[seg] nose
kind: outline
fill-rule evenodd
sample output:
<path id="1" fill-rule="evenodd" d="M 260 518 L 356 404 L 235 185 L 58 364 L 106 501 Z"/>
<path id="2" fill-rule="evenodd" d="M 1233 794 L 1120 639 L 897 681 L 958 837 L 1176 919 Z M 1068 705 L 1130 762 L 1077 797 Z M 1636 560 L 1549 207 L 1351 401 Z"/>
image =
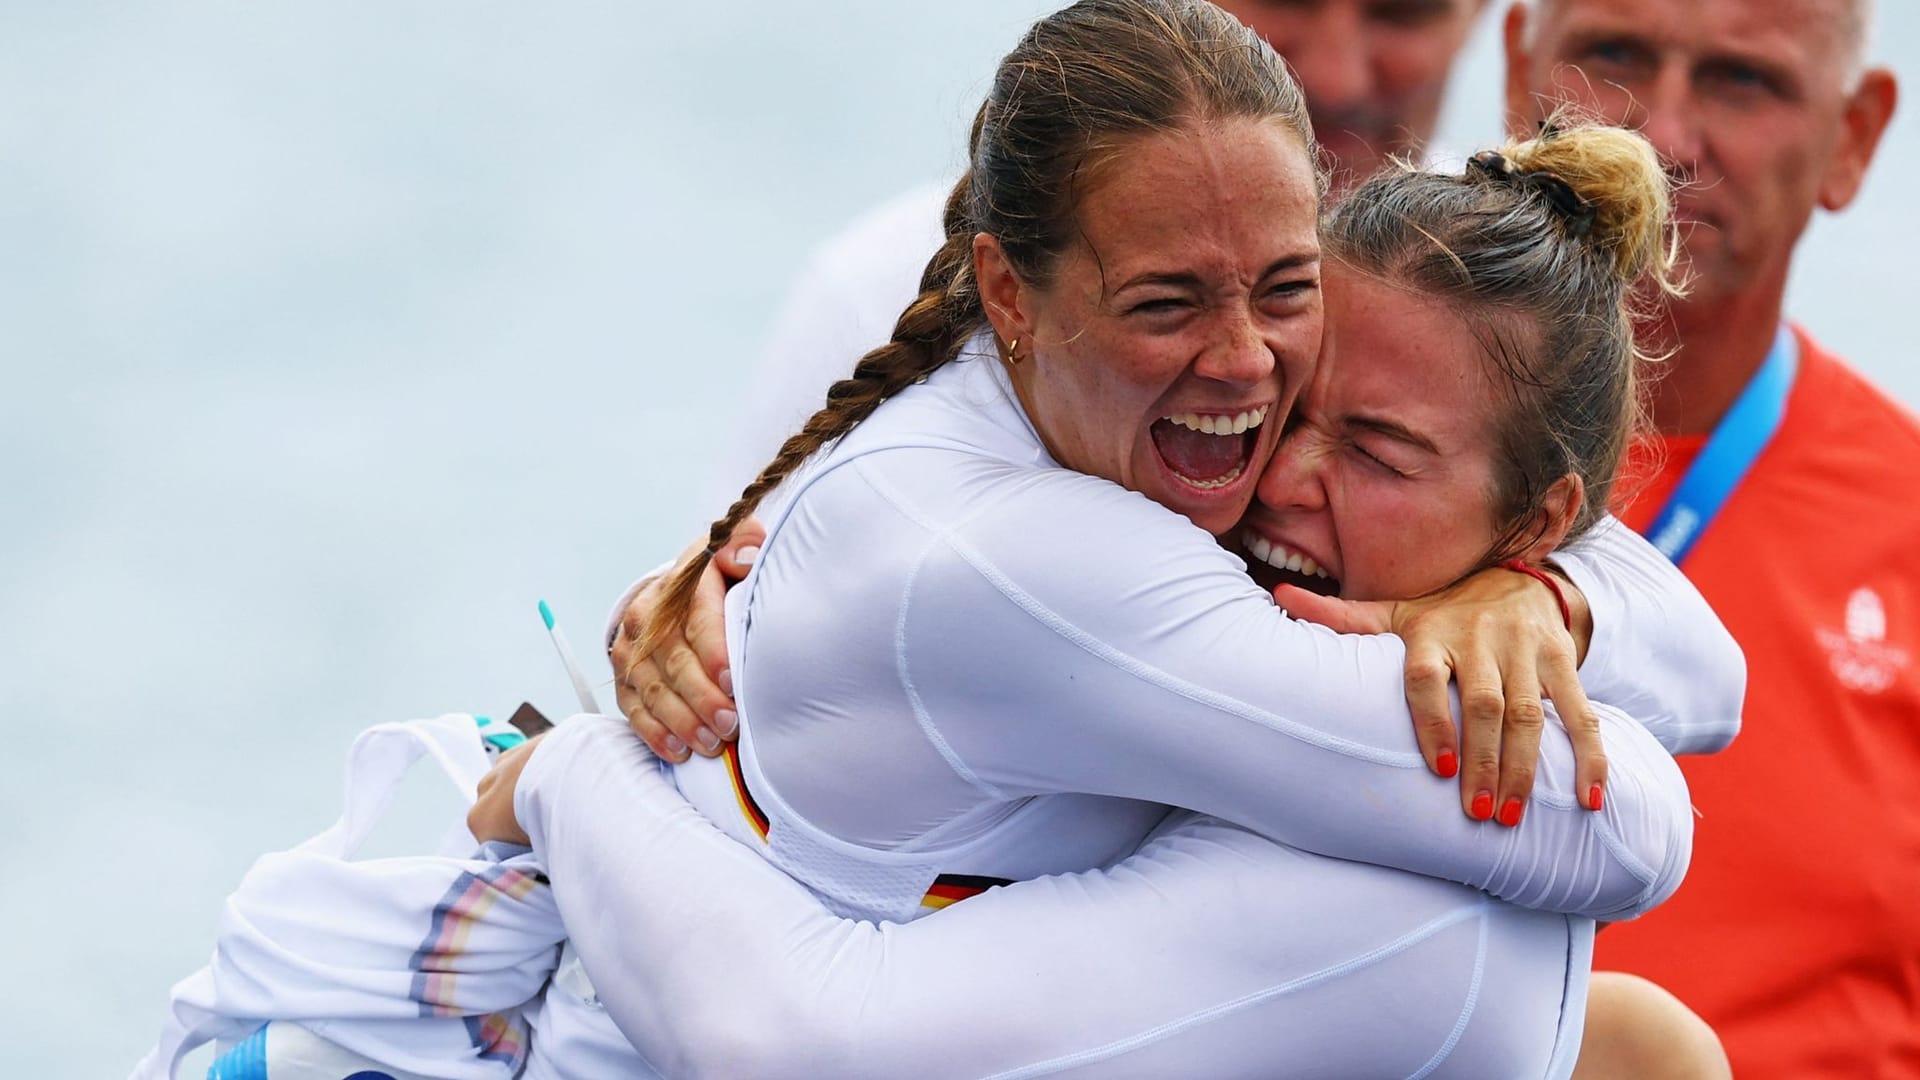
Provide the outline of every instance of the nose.
<path id="1" fill-rule="evenodd" d="M 1689 74 L 1680 64 L 1666 65 L 1655 80 L 1644 88 L 1644 97 L 1639 103 L 1641 114 L 1639 128 L 1667 164 L 1676 181 L 1691 181 L 1696 177 L 1703 146 L 1703 130 L 1699 118 L 1701 112 L 1692 98 Z"/>
<path id="2" fill-rule="evenodd" d="M 1201 353 L 1194 365 L 1195 373 L 1204 378 L 1241 388 L 1247 388 L 1272 378 L 1276 365 L 1274 353 L 1247 312 L 1231 316 L 1220 339 L 1213 342 Z"/>
<path id="3" fill-rule="evenodd" d="M 1326 508 L 1327 498 L 1324 467 L 1325 457 L 1312 431 L 1302 424 L 1285 434 L 1257 485 L 1255 493 L 1260 504 L 1275 510 L 1316 511 Z"/>
<path id="4" fill-rule="evenodd" d="M 1293 70 L 1307 99 L 1317 112 L 1338 113 L 1363 104 L 1369 95 L 1372 81 L 1364 30 L 1354 9 L 1361 5 L 1334 4 L 1318 18 L 1309 30 L 1296 35 L 1285 45 L 1275 44 Z"/>

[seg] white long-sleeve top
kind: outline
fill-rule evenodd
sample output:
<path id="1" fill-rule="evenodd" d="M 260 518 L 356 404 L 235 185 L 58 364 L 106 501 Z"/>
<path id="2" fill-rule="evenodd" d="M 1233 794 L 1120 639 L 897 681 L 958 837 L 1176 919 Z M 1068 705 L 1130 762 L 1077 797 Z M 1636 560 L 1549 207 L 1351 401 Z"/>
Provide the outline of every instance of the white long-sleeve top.
<path id="1" fill-rule="evenodd" d="M 1484 827 L 1458 813 L 1453 784 L 1429 774 L 1416 747 L 1403 693 L 1404 648 L 1396 637 L 1340 635 L 1286 618 L 1212 537 L 1147 498 L 1051 461 L 987 345 L 978 339 L 955 361 L 887 403 L 797 481 L 750 577 L 728 597 L 729 648 L 742 723 L 737 779 L 724 762 L 703 760 L 679 769 L 680 787 L 698 807 L 848 915 L 909 919 L 940 873 L 1018 878 L 1097 866 L 1144 835 L 1139 800 L 1207 812 L 1294 847 L 1467 884 L 1518 905 L 1616 920 L 1644 911 L 1678 886 L 1690 851 L 1691 815 L 1680 773 L 1650 731 L 1617 709 L 1598 706 L 1610 768 L 1606 811 L 1588 812 L 1574 800 L 1571 744 L 1556 724 L 1548 724 L 1534 797 L 1521 828 Z M 1593 539 L 1598 558 L 1569 560 L 1616 655 L 1636 659 L 1634 632 L 1646 627 L 1662 666 L 1616 674 L 1605 657 L 1587 666 L 1647 707 L 1647 720 L 1728 734 L 1736 728 L 1744 671 L 1738 650 L 1678 573 L 1624 529 L 1605 529 Z"/>
<path id="2" fill-rule="evenodd" d="M 1210 538 L 1142 499 L 1051 464 L 990 359 L 963 361 L 888 408 L 909 434 L 896 446 L 876 420 L 802 481 L 794 512 L 774 533 L 829 545 L 843 503 L 816 497 L 840 472 L 874 492 L 900 472 L 866 522 L 925 530 L 910 562 L 865 555 L 863 575 L 834 562 L 802 632 L 826 642 L 824 619 L 906 583 L 879 611 L 881 668 L 858 651 L 875 640 L 850 622 L 833 657 L 784 669 L 744 645 L 805 645 L 760 603 L 781 589 L 760 577 L 733 602 L 729 623 L 750 744 L 740 775 L 772 810 L 768 835 L 812 841 L 780 851 L 743 833 L 742 785 L 707 810 L 814 886 L 800 890 L 744 848 L 685 822 L 686 808 L 618 729 L 554 737 L 522 781 L 522 817 L 561 884 L 554 893 L 608 1013 L 578 995 L 542 1008 L 529 1075 L 567 1075 L 564 1028 L 618 1054 L 599 1026 L 611 1018 L 665 1073 L 895 1075 L 909 1067 L 951 1075 L 1169 1072 L 1259 1076 L 1280 1062 L 1329 1075 L 1561 1075 L 1577 1039 L 1591 924 L 1580 917 L 1531 913 L 1433 878 L 1310 854 L 1201 815 L 1181 814 L 1113 869 L 995 889 L 940 919 L 884 929 L 835 917 L 917 900 L 926 874 L 1006 869 L 1021 877 L 1107 862 L 1140 836 L 1159 811 L 1117 798 L 1070 794 L 1084 776 L 1090 790 L 1252 810 L 1247 824 L 1384 863 L 1428 842 L 1460 849 L 1413 854 L 1542 906 L 1633 913 L 1671 888 L 1685 862 L 1685 799 L 1669 760 L 1639 724 L 1603 709 L 1612 772 L 1607 812 L 1576 809 L 1565 736 L 1551 729 L 1533 812 L 1518 831 L 1465 823 L 1448 784 L 1425 775 L 1400 695 L 1400 649 L 1392 638 L 1343 638 L 1286 621 Z M 1691 591 L 1630 537 L 1609 528 L 1563 562 L 1589 596 L 1600 632 L 1583 673 L 1591 687 L 1637 697 L 1654 727 L 1709 745 L 1731 735 L 1738 706 L 1739 661 Z M 883 788 L 928 813 L 907 832 L 883 816 L 845 840 L 796 813 L 752 746 L 811 693 L 844 693 L 849 675 L 809 685 L 846 658 L 881 690 L 828 708 L 887 710 L 887 688 L 904 694 L 911 729 L 982 798 L 952 806 L 909 798 L 915 781 L 853 772 L 880 763 L 833 743 L 835 784 L 800 788 L 831 815 Z M 1065 570 L 1019 562 L 1008 507 L 1123 539 L 1099 552 L 1149 562 L 1138 572 L 1077 556 Z M 1076 752 L 1088 762 L 1019 761 L 993 749 L 994 730 L 1035 754 Z M 983 651 L 946 626 L 986 635 L 994 681 L 936 670 L 982 662 Z M 748 1002 L 753 1040 L 702 1024 Z M 1217 802 L 1195 775 L 1147 776 L 1159 768 L 1205 771 L 1222 766 L 1227 792 Z M 907 500 L 918 493 L 950 516 L 964 494 L 976 500 L 946 526 Z M 775 573 L 794 541 L 772 540 L 756 574 Z M 1125 601 L 1166 609 L 1101 618 L 1102 603 Z M 1047 544 L 1058 523 L 1028 521 L 1017 538 Z M 1622 656 L 1648 665 L 1639 683 L 1609 667 Z M 942 1005 L 948 979 L 962 981 L 968 1009 Z M 1264 810 L 1252 786 L 1294 809 L 1297 819 Z M 611 741 L 583 758 L 560 750 L 594 737 Z M 937 610 L 956 595 L 969 604 L 957 623 Z M 1500 987 L 1500 1008 L 1476 1010 L 1485 987 Z M 647 800 L 679 825 L 648 826 Z M 1346 704 L 1319 681 L 1356 683 Z M 681 785 L 699 791 L 700 767 L 681 768 Z M 1119 737 L 1118 760 L 1101 760 L 1106 735 Z M 1271 652 L 1235 651 L 1251 635 Z M 1352 797 L 1345 814 L 1314 807 Z M 1211 753 L 1181 743 L 1224 739 Z M 936 769 L 928 789 L 954 790 Z"/>
<path id="3" fill-rule="evenodd" d="M 1298 851 L 1204 816 L 1178 812 L 1133 855 L 1107 870 L 1018 882 L 904 925 L 837 917 L 813 894 L 716 829 L 682 799 L 645 747 L 616 720 L 580 716 L 545 738 L 519 779 L 515 811 L 553 878 L 553 893 L 606 1014 L 639 1051 L 631 1074 L 694 1077 L 978 1078 L 1077 1077 L 1567 1077 L 1579 1047 L 1594 924 L 1587 919 L 1515 908 L 1459 884 Z"/>

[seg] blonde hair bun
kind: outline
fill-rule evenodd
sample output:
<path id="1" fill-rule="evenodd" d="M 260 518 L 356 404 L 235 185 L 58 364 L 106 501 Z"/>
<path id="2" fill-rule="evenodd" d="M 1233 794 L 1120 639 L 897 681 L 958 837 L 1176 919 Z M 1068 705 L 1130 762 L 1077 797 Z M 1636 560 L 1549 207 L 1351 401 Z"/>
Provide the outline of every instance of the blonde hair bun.
<path id="1" fill-rule="evenodd" d="M 1499 151 L 1518 173 L 1553 173 L 1592 209 L 1592 222 L 1585 241 L 1610 259 L 1617 277 L 1629 285 L 1645 281 L 1671 297 L 1685 293 L 1678 266 L 1678 238 L 1672 221 L 1670 180 L 1654 148 L 1644 137 L 1626 129 L 1571 119 L 1558 113 L 1543 124 L 1540 136 L 1508 144 Z"/>

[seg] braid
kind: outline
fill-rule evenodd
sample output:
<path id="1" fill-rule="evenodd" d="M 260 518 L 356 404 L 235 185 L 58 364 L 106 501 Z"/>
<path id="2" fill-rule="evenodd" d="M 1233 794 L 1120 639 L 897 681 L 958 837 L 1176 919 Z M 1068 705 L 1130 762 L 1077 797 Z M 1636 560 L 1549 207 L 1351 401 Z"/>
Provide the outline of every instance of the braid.
<path id="1" fill-rule="evenodd" d="M 862 357 L 850 377 L 834 383 L 827 391 L 826 402 L 779 450 L 722 517 L 709 527 L 707 547 L 675 572 L 637 645 L 635 666 L 671 634 L 683 628 L 702 573 L 739 524 L 752 514 L 763 498 L 824 445 L 848 433 L 890 397 L 927 376 L 953 358 L 983 318 L 971 267 L 973 234 L 970 177 L 962 177 L 949 197 L 944 214 L 946 240 L 928 263 L 921 280 L 921 291 L 897 321 L 890 341 Z"/>

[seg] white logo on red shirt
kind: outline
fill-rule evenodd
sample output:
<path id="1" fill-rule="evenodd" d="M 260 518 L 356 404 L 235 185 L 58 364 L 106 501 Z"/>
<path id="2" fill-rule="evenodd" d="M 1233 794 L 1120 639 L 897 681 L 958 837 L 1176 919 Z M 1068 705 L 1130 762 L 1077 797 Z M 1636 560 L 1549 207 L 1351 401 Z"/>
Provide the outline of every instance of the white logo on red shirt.
<path id="1" fill-rule="evenodd" d="M 1887 689 L 1911 664 L 1911 656 L 1906 649 L 1886 642 L 1887 621 L 1884 603 L 1873 589 L 1862 587 L 1851 593 L 1846 606 L 1844 632 L 1816 627 L 1816 636 L 1829 653 L 1832 670 L 1844 686 L 1865 693 L 1879 693 Z"/>

